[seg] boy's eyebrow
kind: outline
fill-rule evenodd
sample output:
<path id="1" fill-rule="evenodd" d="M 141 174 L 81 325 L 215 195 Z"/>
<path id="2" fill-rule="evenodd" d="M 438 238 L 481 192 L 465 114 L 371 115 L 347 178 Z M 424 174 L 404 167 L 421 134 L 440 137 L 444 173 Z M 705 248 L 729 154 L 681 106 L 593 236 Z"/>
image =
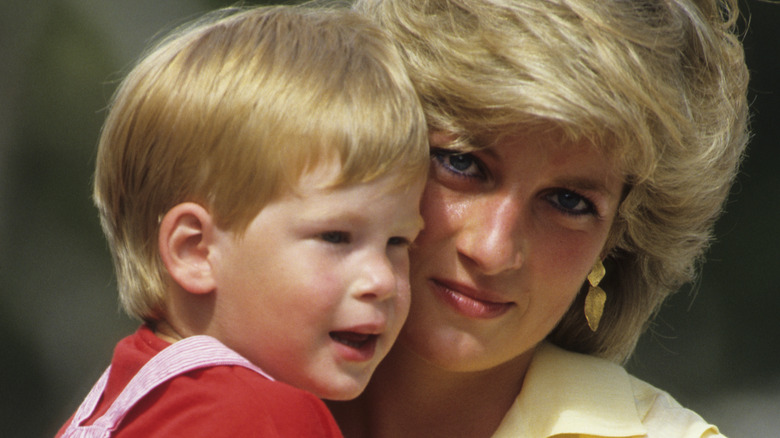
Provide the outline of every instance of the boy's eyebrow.
<path id="1" fill-rule="evenodd" d="M 371 212 L 355 212 L 351 211 L 345 212 L 334 212 L 326 210 L 305 216 L 298 216 L 293 220 L 297 220 L 303 224 L 314 224 L 327 226 L 328 223 L 347 223 L 351 225 L 359 225 L 370 220 Z M 423 230 L 425 223 L 423 218 L 419 213 L 415 217 L 403 222 L 401 226 L 402 228 L 406 227 L 417 230 Z"/>
<path id="2" fill-rule="evenodd" d="M 339 222 L 358 223 L 366 222 L 370 216 L 361 212 L 345 211 L 335 211 L 325 208 L 303 216 L 296 216 L 297 219 L 308 222 Z"/>

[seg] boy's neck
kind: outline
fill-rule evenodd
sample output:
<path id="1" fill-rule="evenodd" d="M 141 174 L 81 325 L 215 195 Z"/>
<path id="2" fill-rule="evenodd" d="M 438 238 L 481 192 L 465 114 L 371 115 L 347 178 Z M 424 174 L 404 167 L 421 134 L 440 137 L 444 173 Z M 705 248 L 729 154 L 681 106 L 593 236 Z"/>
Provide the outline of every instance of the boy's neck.
<path id="1" fill-rule="evenodd" d="M 496 368 L 479 372 L 452 372 L 435 367 L 397 344 L 385 360 L 380 364 L 367 389 L 359 398 L 348 402 L 331 402 L 330 407 L 339 423 L 346 438 L 427 437 L 490 437 L 497 428 L 519 392 L 533 352 Z"/>
<path id="2" fill-rule="evenodd" d="M 159 338 L 163 340 L 172 344 L 185 338 L 176 330 L 165 320 L 161 320 L 154 323 L 152 327 L 154 334 Z"/>

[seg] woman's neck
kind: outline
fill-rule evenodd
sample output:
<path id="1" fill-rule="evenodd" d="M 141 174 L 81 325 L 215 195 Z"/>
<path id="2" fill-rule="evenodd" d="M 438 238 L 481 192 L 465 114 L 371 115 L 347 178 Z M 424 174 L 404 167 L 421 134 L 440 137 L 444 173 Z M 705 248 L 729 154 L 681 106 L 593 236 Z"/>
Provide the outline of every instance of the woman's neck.
<path id="1" fill-rule="evenodd" d="M 348 402 L 332 402 L 330 406 L 343 431 L 346 438 L 433 437 L 450 437 L 489 438 L 497 428 L 518 394 L 533 351 L 510 362 L 489 370 L 476 372 L 455 372 L 442 369 L 427 362 L 403 347 L 396 346 L 378 368 L 365 392 L 358 399 Z"/>

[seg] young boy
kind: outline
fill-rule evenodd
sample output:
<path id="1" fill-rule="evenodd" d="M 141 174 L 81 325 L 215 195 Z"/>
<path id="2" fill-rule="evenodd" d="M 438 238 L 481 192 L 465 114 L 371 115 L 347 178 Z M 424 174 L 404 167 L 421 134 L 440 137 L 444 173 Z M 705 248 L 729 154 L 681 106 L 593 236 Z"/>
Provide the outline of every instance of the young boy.
<path id="1" fill-rule="evenodd" d="M 425 121 L 419 103 L 391 42 L 379 30 L 346 10 L 269 7 L 226 13 L 174 34 L 148 54 L 130 73 L 116 93 L 99 142 L 94 197 L 114 259 L 122 305 L 129 314 L 145 322 L 137 332 L 118 343 L 111 365 L 74 416 L 61 430 L 59 436 L 340 436 L 338 429 L 319 397 L 339 400 L 357 397 L 394 341 L 409 310 L 408 247 L 422 227 L 419 204 L 428 163 Z"/>

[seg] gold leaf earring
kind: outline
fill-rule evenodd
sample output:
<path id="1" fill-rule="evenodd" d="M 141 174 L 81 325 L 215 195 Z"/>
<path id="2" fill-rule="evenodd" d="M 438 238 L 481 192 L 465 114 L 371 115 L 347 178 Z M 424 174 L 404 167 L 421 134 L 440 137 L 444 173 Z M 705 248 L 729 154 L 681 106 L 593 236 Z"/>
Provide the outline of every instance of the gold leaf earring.
<path id="1" fill-rule="evenodd" d="M 601 260 L 598 260 L 587 277 L 590 286 L 585 299 L 584 313 L 589 327 L 594 333 L 598 329 L 599 323 L 602 316 L 607 296 L 605 291 L 597 286 L 604 277 L 606 273 L 605 268 Z"/>

